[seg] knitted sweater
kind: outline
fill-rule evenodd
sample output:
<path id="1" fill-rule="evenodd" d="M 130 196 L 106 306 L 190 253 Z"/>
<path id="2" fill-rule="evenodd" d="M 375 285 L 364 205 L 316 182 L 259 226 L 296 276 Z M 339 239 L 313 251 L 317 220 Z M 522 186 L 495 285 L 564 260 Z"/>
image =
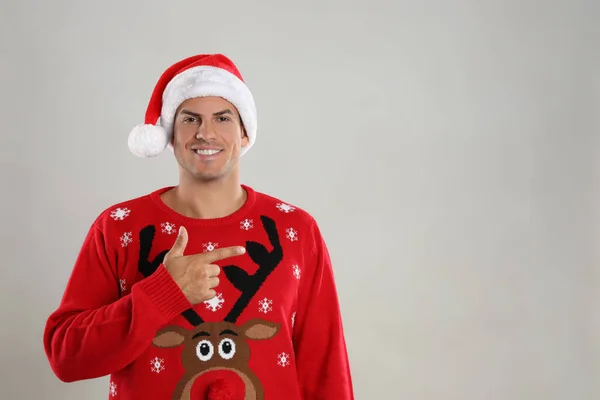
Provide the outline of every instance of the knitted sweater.
<path id="1" fill-rule="evenodd" d="M 352 400 L 354 396 L 339 306 L 329 254 L 316 222 L 306 211 L 242 185 L 249 196 L 242 208 L 227 217 L 214 219 L 193 219 L 174 212 L 163 203 L 160 197 L 170 186 L 115 205 L 103 211 L 93 223 L 77 257 L 60 305 L 48 318 L 44 334 L 44 346 L 52 369 L 61 381 L 70 382 L 110 375 L 108 399 L 183 399 L 306 400 L 321 399 Z M 188 230 L 187 255 L 235 245 L 244 245 L 247 253 L 215 263 L 221 267 L 220 282 L 216 288 L 217 296 L 203 303 L 192 306 L 162 264 L 163 256 L 172 247 L 180 225 Z"/>

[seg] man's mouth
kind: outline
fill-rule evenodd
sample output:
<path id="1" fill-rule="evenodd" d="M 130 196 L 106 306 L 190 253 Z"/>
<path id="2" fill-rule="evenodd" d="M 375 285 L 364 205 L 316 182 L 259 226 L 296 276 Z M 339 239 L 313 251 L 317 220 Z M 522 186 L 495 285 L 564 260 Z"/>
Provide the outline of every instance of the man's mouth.
<path id="1" fill-rule="evenodd" d="M 214 155 L 222 151 L 223 150 L 211 149 L 196 149 L 194 150 L 198 155 L 209 156 Z"/>

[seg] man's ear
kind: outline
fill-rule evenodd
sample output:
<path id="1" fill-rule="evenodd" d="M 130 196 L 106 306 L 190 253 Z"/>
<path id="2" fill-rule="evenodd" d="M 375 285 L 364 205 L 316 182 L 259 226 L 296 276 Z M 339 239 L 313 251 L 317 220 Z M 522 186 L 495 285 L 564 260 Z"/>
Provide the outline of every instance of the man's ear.
<path id="1" fill-rule="evenodd" d="M 249 142 L 249 140 L 245 127 L 242 126 L 242 142 L 241 140 L 242 147 L 245 147 Z"/>
<path id="2" fill-rule="evenodd" d="M 176 130 L 176 121 L 182 106 L 180 105 L 176 110 L 175 114 L 174 115 L 173 121 L 171 125 L 171 135 L 170 142 L 171 140 L 171 145 L 174 149 Z"/>
<path id="3" fill-rule="evenodd" d="M 175 123 L 173 123 L 171 133 L 170 143 L 172 147 L 174 147 L 175 141 L 175 133 L 176 135 L 175 127 Z"/>

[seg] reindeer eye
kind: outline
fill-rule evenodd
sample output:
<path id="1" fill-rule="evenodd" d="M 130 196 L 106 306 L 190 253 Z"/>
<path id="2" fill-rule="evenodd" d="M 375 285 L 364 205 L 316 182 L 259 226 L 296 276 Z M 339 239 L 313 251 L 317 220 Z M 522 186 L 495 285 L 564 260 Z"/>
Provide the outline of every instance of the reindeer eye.
<path id="1" fill-rule="evenodd" d="M 235 354 L 235 343 L 232 339 L 226 338 L 219 343 L 219 353 L 222 358 L 228 360 L 232 358 Z"/>
<path id="2" fill-rule="evenodd" d="M 196 353 L 198 357 L 201 361 L 207 361 L 211 359 L 214 353 L 214 350 L 213 345 L 210 341 L 206 340 L 201 340 L 197 345 L 196 349 Z"/>

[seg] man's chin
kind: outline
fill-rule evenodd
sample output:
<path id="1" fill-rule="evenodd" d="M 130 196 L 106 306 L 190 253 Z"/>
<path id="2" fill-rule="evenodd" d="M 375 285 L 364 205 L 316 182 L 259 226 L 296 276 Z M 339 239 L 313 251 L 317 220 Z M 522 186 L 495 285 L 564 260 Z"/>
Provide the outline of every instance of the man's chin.
<path id="1" fill-rule="evenodd" d="M 194 178 L 198 181 L 207 182 L 211 182 L 220 180 L 224 178 L 224 174 L 212 174 L 200 173 L 196 173 L 195 175 L 194 173 Z"/>
<path id="2" fill-rule="evenodd" d="M 227 175 L 224 171 L 197 171 L 197 170 L 192 174 L 196 181 L 209 182 L 216 181 L 224 179 Z"/>

